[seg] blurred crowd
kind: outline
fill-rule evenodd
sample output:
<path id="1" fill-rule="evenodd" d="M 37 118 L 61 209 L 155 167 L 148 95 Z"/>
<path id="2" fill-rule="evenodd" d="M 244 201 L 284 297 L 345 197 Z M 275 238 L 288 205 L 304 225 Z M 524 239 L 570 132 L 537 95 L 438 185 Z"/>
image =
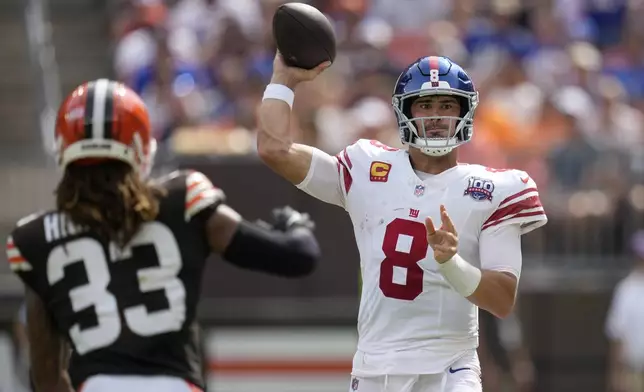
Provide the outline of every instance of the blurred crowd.
<path id="1" fill-rule="evenodd" d="M 294 112 L 296 138 L 334 154 L 358 138 L 372 138 L 396 146 L 400 144 L 390 101 L 394 82 L 403 67 L 423 55 L 444 55 L 465 66 L 481 94 L 473 141 L 460 149 L 461 161 L 527 170 L 540 186 L 550 217 L 566 217 L 557 230 L 575 231 L 603 219 L 589 253 L 621 251 L 628 233 L 638 226 L 644 206 L 644 32 L 644 0 L 312 0 L 307 2 L 323 11 L 335 25 L 339 53 L 333 66 L 315 81 L 299 87 Z M 114 68 L 117 76 L 141 94 L 149 107 L 156 136 L 176 154 L 253 154 L 257 105 L 270 78 L 275 48 L 271 33 L 273 12 L 284 0 L 120 0 L 113 11 Z M 588 237 L 578 246 L 588 249 Z"/>

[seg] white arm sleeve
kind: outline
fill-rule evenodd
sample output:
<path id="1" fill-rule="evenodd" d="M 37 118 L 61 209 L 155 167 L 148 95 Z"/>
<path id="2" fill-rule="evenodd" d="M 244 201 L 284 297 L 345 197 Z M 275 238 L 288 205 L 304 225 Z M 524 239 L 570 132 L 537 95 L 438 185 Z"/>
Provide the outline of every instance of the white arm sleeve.
<path id="1" fill-rule="evenodd" d="M 301 183 L 296 185 L 296 187 L 321 201 L 343 207 L 345 206 L 345 198 L 341 184 L 340 171 L 338 165 L 340 164 L 336 158 L 314 147 L 311 164 L 308 172 L 305 178 Z"/>
<path id="2" fill-rule="evenodd" d="M 507 226 L 491 227 L 481 232 L 479 240 L 479 253 L 482 270 L 489 270 L 507 272 L 515 275 L 518 281 L 520 276 L 522 265 L 521 238 L 521 229 L 520 224 L 505 225 Z"/>

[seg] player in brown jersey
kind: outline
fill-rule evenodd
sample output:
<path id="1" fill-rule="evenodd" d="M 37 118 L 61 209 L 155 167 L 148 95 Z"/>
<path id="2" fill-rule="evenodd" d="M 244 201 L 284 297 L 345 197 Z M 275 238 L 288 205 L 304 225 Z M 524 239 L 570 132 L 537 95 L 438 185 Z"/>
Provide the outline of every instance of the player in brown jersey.
<path id="1" fill-rule="evenodd" d="M 27 292 L 28 333 L 31 345 L 32 377 L 37 391 L 198 391 L 204 389 L 196 329 L 196 311 L 205 261 L 212 252 L 241 267 L 289 277 L 305 276 L 313 271 L 320 254 L 309 217 L 287 207 L 275 211 L 275 225 L 269 228 L 248 222 L 224 203 L 226 197 L 205 175 L 194 171 L 175 172 L 157 181 L 147 181 L 156 146 L 151 134 L 147 110 L 139 97 L 124 85 L 104 78 L 78 86 L 60 107 L 55 130 L 59 165 L 65 170 L 56 192 L 56 209 L 22 219 L 7 240 L 7 253 L 11 268 L 25 284 Z"/>

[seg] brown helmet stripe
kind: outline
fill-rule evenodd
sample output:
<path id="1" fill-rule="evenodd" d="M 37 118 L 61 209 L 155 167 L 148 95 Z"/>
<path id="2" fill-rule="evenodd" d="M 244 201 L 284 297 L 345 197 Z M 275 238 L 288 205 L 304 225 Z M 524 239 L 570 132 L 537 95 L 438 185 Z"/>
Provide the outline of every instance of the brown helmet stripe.
<path id="1" fill-rule="evenodd" d="M 95 82 L 89 82 L 87 85 L 85 95 L 84 125 L 85 138 L 90 140 L 93 136 L 92 125 L 92 121 L 94 104 L 95 86 Z"/>
<path id="2" fill-rule="evenodd" d="M 114 107 L 114 95 L 115 91 L 116 83 L 110 81 L 107 87 L 107 90 L 105 96 L 104 124 L 103 135 L 104 139 L 112 139 L 113 128 L 115 124 Z"/>
<path id="3" fill-rule="evenodd" d="M 88 84 L 85 108 L 85 138 L 102 139 L 111 138 L 112 134 L 113 116 L 113 93 L 114 95 L 113 83 L 106 79 L 100 79 Z"/>

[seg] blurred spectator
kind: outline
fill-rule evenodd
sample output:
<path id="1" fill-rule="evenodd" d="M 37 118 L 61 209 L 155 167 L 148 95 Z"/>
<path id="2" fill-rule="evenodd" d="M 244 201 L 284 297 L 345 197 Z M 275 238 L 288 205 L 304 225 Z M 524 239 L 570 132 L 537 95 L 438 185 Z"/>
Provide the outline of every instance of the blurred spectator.
<path id="1" fill-rule="evenodd" d="M 522 327 L 515 310 L 507 319 L 499 319 L 485 311 L 479 311 L 480 333 L 480 344 L 478 349 L 483 375 L 483 387 L 484 391 L 507 392 L 532 392 L 536 386 L 535 368 L 523 338 Z"/>
<path id="2" fill-rule="evenodd" d="M 151 65 L 154 61 L 156 53 L 156 42 L 152 29 L 163 24 L 167 17 L 167 9 L 162 1 L 150 0 L 124 0 L 119 3 L 118 14 L 114 21 L 112 35 L 116 41 L 115 52 L 115 70 L 118 77 L 125 82 L 129 82 L 131 77 L 138 69 Z"/>
<path id="3" fill-rule="evenodd" d="M 465 65 L 480 91 L 480 103 L 475 119 L 475 138 L 460 150 L 460 160 L 501 168 L 510 167 L 528 171 L 538 184 L 552 221 L 542 234 L 547 237 L 559 219 L 577 219 L 564 224 L 579 231 L 588 219 L 603 219 L 605 229 L 637 225 L 644 210 L 644 192 L 640 192 L 644 171 L 644 53 L 644 2 L 621 0 L 563 0 L 541 1 L 511 0 L 393 1 L 385 0 L 309 0 L 329 17 L 336 31 L 338 52 L 335 63 L 321 78 L 298 87 L 292 122 L 294 138 L 334 153 L 363 136 L 400 146 L 391 104 L 392 85 L 403 66 L 423 55 L 446 55 Z M 176 154 L 253 154 L 257 106 L 270 76 L 275 49 L 271 31 L 273 12 L 284 0 L 124 0 L 114 20 L 115 68 L 120 78 L 140 92 L 150 106 L 156 134 Z M 558 243 L 555 237 L 553 249 L 572 251 L 585 242 Z M 610 245 L 613 250 L 624 248 L 620 230 L 612 230 L 619 244 Z"/>
<path id="4" fill-rule="evenodd" d="M 644 390 L 644 330 L 644 307 L 642 307 L 642 298 L 644 298 L 644 231 L 638 231 L 633 235 L 631 244 L 635 259 L 633 268 L 630 274 L 619 283 L 615 290 L 606 323 L 606 333 L 610 341 L 609 376 L 608 392 L 640 392 Z"/>
<path id="5" fill-rule="evenodd" d="M 29 390 L 31 385 L 30 378 L 29 342 L 28 340 L 26 326 L 27 326 L 26 303 L 23 303 L 20 307 L 13 323 L 13 333 L 17 349 L 15 367 L 16 380 L 20 385 L 16 387 L 16 392 L 19 390 Z"/>
<path id="6" fill-rule="evenodd" d="M 209 112 L 213 109 L 204 95 L 209 86 L 205 72 L 197 66 L 184 62 L 174 57 L 170 49 L 168 37 L 163 29 L 153 30 L 156 47 L 156 55 L 152 64 L 140 68 L 131 76 L 131 86 L 143 99 L 149 109 L 154 136 L 161 141 L 165 140 L 177 126 L 184 124 L 193 124 L 207 119 Z"/>

